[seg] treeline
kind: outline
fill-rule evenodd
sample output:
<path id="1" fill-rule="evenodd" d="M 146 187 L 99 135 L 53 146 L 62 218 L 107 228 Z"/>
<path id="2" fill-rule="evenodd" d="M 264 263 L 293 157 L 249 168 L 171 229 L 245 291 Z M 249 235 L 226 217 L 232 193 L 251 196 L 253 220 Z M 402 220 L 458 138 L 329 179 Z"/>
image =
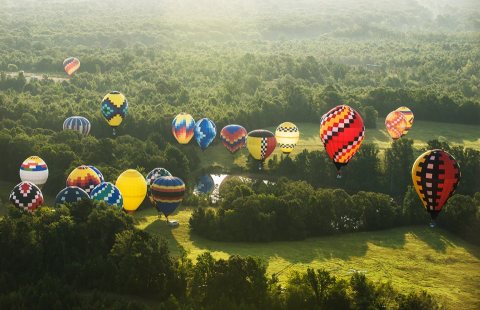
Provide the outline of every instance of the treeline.
<path id="1" fill-rule="evenodd" d="M 388 283 L 373 283 L 362 274 L 354 273 L 349 280 L 337 278 L 327 271 L 309 269 L 305 272 L 292 274 L 286 284 L 280 284 L 277 277 L 267 275 L 265 263 L 255 258 L 232 256 L 227 259 L 215 260 L 209 252 L 199 255 L 195 264 L 185 257 L 172 258 L 165 241 L 136 228 L 131 217 L 118 210 L 86 201 L 62 207 L 55 210 L 45 207 L 32 214 L 11 208 L 8 215 L 0 221 L 0 258 L 0 309 L 63 309 L 70 308 L 85 309 L 90 308 L 141 309 L 155 308 L 166 309 L 357 309 L 377 308 L 398 309 L 437 309 L 440 305 L 426 292 L 399 292 Z"/>
<path id="2" fill-rule="evenodd" d="M 413 188 L 409 188 L 402 202 L 398 203 L 388 195 L 374 192 L 361 192 L 351 195 L 340 189 L 315 189 L 304 181 L 290 181 L 284 178 L 273 184 L 258 182 L 252 183 L 236 179 L 229 180 L 221 187 L 219 208 L 199 207 L 193 211 L 190 221 L 191 231 L 212 240 L 231 241 L 265 242 L 279 240 L 301 240 L 309 237 L 330 235 L 341 233 L 386 229 L 402 225 L 428 224 L 430 218 Z M 455 194 L 447 203 L 437 221 L 441 227 L 456 233 L 473 243 L 479 244 L 480 222 L 480 193 L 476 193 L 474 197 Z"/>
<path id="3" fill-rule="evenodd" d="M 272 160 L 267 163 L 272 174 L 277 177 L 285 176 L 294 180 L 303 180 L 316 187 L 329 188 L 343 188 L 349 192 L 366 191 L 382 192 L 391 195 L 397 200 L 404 196 L 407 186 L 412 185 L 411 168 L 416 158 L 420 155 L 422 151 L 434 149 L 442 149 L 448 152 L 458 161 L 461 172 L 461 180 L 457 188 L 456 193 L 472 195 L 480 190 L 480 151 L 460 146 L 451 146 L 446 142 L 440 142 L 436 140 L 429 140 L 424 150 L 413 149 L 413 140 L 404 137 L 391 143 L 391 147 L 380 153 L 378 147 L 374 144 L 365 142 L 346 167 L 341 170 L 343 176 L 340 180 L 336 178 L 337 171 L 326 153 L 322 151 L 303 151 L 295 157 L 279 157 L 274 155 Z M 250 165 L 251 171 L 258 170 L 258 165 L 251 160 Z"/>

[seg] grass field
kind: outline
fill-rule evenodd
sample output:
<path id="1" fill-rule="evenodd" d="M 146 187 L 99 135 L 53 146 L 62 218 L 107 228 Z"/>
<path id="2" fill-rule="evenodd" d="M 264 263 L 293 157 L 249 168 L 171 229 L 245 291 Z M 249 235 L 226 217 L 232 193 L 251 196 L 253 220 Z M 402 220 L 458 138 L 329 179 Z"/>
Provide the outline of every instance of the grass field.
<path id="1" fill-rule="evenodd" d="M 461 145 L 478 150 L 480 150 L 480 126 L 422 121 L 416 121 L 406 137 L 414 140 L 414 147 L 421 148 L 425 146 L 428 140 L 437 139 L 441 141 L 445 141 L 452 145 Z M 237 166 L 241 167 L 245 165 L 249 151 L 245 149 L 233 155 L 228 152 L 218 140 L 217 142 L 202 153 L 198 152 L 201 159 L 201 167 L 208 167 L 214 165 L 222 167 L 227 171 L 233 167 Z M 299 142 L 292 155 L 293 157 L 304 149 L 311 151 L 316 150 L 324 151 L 324 148 L 319 137 L 319 124 L 313 123 L 296 123 L 299 129 L 301 134 Z M 378 119 L 376 129 L 367 129 L 364 142 L 375 143 L 379 147 L 380 151 L 384 150 L 391 145 L 391 139 L 387 134 L 383 120 Z M 268 130 L 275 132 L 275 127 L 267 127 Z M 280 156 L 280 150 L 276 149 L 274 153 Z"/>
<path id="2" fill-rule="evenodd" d="M 192 260 L 205 251 L 210 251 L 217 258 L 226 258 L 230 255 L 253 256 L 260 257 L 268 263 L 268 273 L 278 273 L 281 281 L 285 281 L 289 273 L 294 270 L 302 271 L 309 267 L 326 269 L 340 277 L 349 277 L 354 270 L 366 273 L 373 281 L 391 281 L 396 288 L 404 291 L 424 289 L 431 293 L 444 305 L 451 309 L 480 309 L 480 248 L 469 244 L 441 229 L 431 229 L 427 226 L 405 227 L 375 232 L 365 232 L 318 238 L 311 238 L 303 241 L 260 243 L 231 243 L 210 241 L 191 234 L 187 223 L 192 210 L 184 209 L 171 218 L 180 221 L 180 227 L 172 229 L 163 220 L 159 220 L 156 213 L 152 208 L 136 213 L 139 227 L 151 233 L 158 234 L 166 239 L 173 254 L 177 255 L 184 250 Z"/>

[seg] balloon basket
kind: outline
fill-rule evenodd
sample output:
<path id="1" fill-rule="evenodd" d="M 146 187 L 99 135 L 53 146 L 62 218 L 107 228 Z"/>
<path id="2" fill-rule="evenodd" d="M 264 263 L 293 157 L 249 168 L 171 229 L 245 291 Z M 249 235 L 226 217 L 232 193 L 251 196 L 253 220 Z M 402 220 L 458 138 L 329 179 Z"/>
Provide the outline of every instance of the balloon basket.
<path id="1" fill-rule="evenodd" d="M 429 224 L 429 227 L 433 229 L 434 228 L 436 227 L 436 223 L 433 219 Z"/>
<path id="2" fill-rule="evenodd" d="M 339 172 L 336 177 L 338 179 L 342 179 L 342 176 Z"/>

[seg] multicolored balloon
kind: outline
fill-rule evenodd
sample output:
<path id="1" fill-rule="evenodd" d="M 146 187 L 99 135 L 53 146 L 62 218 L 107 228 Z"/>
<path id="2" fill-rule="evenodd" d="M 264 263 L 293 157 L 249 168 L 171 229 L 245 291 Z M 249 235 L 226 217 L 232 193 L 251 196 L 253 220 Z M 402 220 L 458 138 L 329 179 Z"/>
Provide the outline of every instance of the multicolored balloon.
<path id="1" fill-rule="evenodd" d="M 278 143 L 283 154 L 290 154 L 294 149 L 300 137 L 300 133 L 298 127 L 294 124 L 290 122 L 285 122 L 276 127 L 275 137 Z"/>
<path id="2" fill-rule="evenodd" d="M 260 162 L 259 170 L 261 169 L 263 163 L 272 153 L 275 149 L 277 142 L 275 137 L 273 133 L 267 130 L 259 129 L 261 130 L 254 130 L 248 133 L 246 141 L 246 145 L 249 152 L 252 157 Z"/>
<path id="3" fill-rule="evenodd" d="M 71 186 L 75 186 L 79 187 L 84 190 L 89 194 L 97 185 L 101 183 L 100 177 L 98 175 L 93 169 L 85 165 L 83 165 L 76 168 L 71 172 L 67 178 L 66 183 L 67 187 Z"/>
<path id="4" fill-rule="evenodd" d="M 194 135 L 195 121 L 191 115 L 186 113 L 181 113 L 176 116 L 172 122 L 172 134 L 180 144 L 188 144 Z"/>
<path id="5" fill-rule="evenodd" d="M 231 153 L 235 153 L 241 148 L 245 147 L 247 134 L 247 130 L 243 127 L 235 124 L 225 126 L 220 133 L 220 138 L 223 144 Z"/>
<path id="6" fill-rule="evenodd" d="M 103 116 L 107 122 L 109 126 L 113 128 L 113 133 L 115 136 L 115 128 L 119 126 L 125 118 L 127 114 L 128 110 L 128 102 L 125 96 L 121 93 L 117 91 L 112 91 L 103 98 L 101 105 L 101 111 Z"/>
<path id="7" fill-rule="evenodd" d="M 206 174 L 202 176 L 198 179 L 197 186 L 196 185 L 195 191 L 203 194 L 208 194 L 212 193 L 215 188 L 215 183 L 211 175 L 210 174 Z"/>
<path id="8" fill-rule="evenodd" d="M 57 194 L 55 199 L 54 206 L 57 207 L 58 205 L 70 203 L 75 203 L 85 199 L 90 199 L 89 194 L 85 191 L 79 187 L 75 186 L 71 186 L 63 189 Z"/>
<path id="9" fill-rule="evenodd" d="M 21 210 L 32 212 L 41 206 L 44 202 L 43 196 L 41 191 L 34 183 L 24 181 L 16 185 L 11 192 L 9 198 L 10 202 L 18 208 L 23 209 Z"/>
<path id="10" fill-rule="evenodd" d="M 85 136 L 89 134 L 91 127 L 91 125 L 88 119 L 84 117 L 80 116 L 73 116 L 66 119 L 63 124 L 63 130 L 72 130 L 76 131 Z"/>
<path id="11" fill-rule="evenodd" d="M 73 76 L 76 71 L 80 68 L 80 60 L 74 57 L 67 57 L 63 62 L 64 69 L 66 73 L 70 76 Z"/>
<path id="12" fill-rule="evenodd" d="M 194 131 L 195 135 L 195 138 L 198 144 L 202 150 L 205 150 L 212 142 L 215 139 L 216 135 L 216 126 L 213 121 L 207 118 L 203 118 L 200 120 L 196 122 Z"/>
<path id="13" fill-rule="evenodd" d="M 164 176 L 155 180 L 151 187 L 151 192 L 155 206 L 158 212 L 161 212 L 168 218 L 169 215 L 174 212 L 181 202 L 185 193 L 185 184 L 180 178 L 172 176 Z"/>
<path id="14" fill-rule="evenodd" d="M 430 213 L 432 220 L 435 220 L 444 205 L 453 194 L 460 180 L 461 176 L 460 168 L 453 156 L 442 150 L 436 149 L 427 151 L 418 157 L 412 167 L 412 179 L 414 187 L 422 202 L 426 210 Z M 434 226 L 433 221 L 431 226 Z"/>
<path id="15" fill-rule="evenodd" d="M 146 177 L 147 187 L 147 195 L 152 204 L 153 204 L 153 197 L 151 196 L 150 187 L 156 179 L 162 176 L 171 176 L 171 173 L 167 170 L 163 168 L 155 168 L 149 172 Z"/>
<path id="16" fill-rule="evenodd" d="M 90 194 L 91 199 L 95 201 L 104 202 L 109 206 L 112 206 L 122 210 L 123 206 L 123 198 L 119 189 L 113 184 L 109 182 L 103 182 L 95 187 Z"/>
<path id="17" fill-rule="evenodd" d="M 414 114 L 413 113 L 408 107 L 403 106 L 396 109 L 396 111 L 398 111 L 402 113 L 405 118 L 407 122 L 407 125 L 404 131 L 403 130 L 403 135 L 406 135 L 410 129 L 413 125 L 414 118 Z"/>
<path id="18" fill-rule="evenodd" d="M 105 182 L 105 180 L 103 174 L 100 172 L 101 171 L 94 166 L 90 165 L 87 167 L 89 167 L 95 172 L 96 172 L 99 178 L 101 183 Z"/>
<path id="19" fill-rule="evenodd" d="M 36 156 L 30 156 L 21 164 L 19 172 L 21 181 L 30 182 L 36 185 L 41 188 L 45 184 L 47 180 L 49 175 L 49 171 L 47 166 L 45 162 L 40 157 Z"/>
<path id="20" fill-rule="evenodd" d="M 146 195 L 147 191 L 147 185 L 146 181 L 144 177 L 141 173 L 133 169 L 129 169 L 120 174 L 120 175 L 117 179 L 115 185 L 119 189 L 121 194 L 123 198 L 123 208 L 129 213 L 133 213 L 140 206 L 144 199 Z"/>
<path id="21" fill-rule="evenodd" d="M 396 140 L 402 137 L 404 131 L 407 126 L 407 121 L 402 113 L 403 112 L 395 111 L 391 111 L 387 116 L 385 120 L 385 124 L 387 131 L 393 140 Z"/>
<path id="22" fill-rule="evenodd" d="M 339 105 L 332 109 L 322 116 L 320 127 L 320 137 L 324 145 L 326 151 L 331 160 L 333 161 L 338 171 L 337 178 L 341 178 L 340 171 L 341 167 L 348 164 L 349 161 L 359 149 L 365 136 L 365 129 L 363 120 L 359 113 L 348 105 Z"/>

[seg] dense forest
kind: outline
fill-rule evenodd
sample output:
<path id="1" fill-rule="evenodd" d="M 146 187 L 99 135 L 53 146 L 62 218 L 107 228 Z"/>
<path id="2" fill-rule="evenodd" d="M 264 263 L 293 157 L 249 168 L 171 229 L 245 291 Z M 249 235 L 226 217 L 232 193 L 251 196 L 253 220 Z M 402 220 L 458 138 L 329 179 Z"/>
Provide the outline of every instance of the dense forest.
<path id="1" fill-rule="evenodd" d="M 406 225 L 426 225 L 429 219 L 411 185 L 411 167 L 416 157 L 424 150 L 439 148 L 452 153 L 461 167 L 462 180 L 438 219 L 438 225 L 478 246 L 480 229 L 480 151 L 428 136 L 426 149 L 417 149 L 407 135 L 382 151 L 373 143 L 365 143 L 342 173 L 341 179 L 324 151 L 300 150 L 289 156 L 272 156 L 262 172 L 251 158 L 234 172 L 254 178 L 253 182 L 233 177 L 221 186 L 218 202 L 192 193 L 196 177 L 208 172 L 225 173 L 217 165 L 201 166 L 202 154 L 194 142 L 180 146 L 171 134 L 172 119 L 180 112 L 189 112 L 196 120 L 208 116 L 219 129 L 234 122 L 250 130 L 275 126 L 284 121 L 319 124 L 321 116 L 336 105 L 348 104 L 360 112 L 368 129 L 376 126 L 391 111 L 404 104 L 414 111 L 416 121 L 480 125 L 480 7 L 476 1 L 388 0 L 373 4 L 371 0 L 231 1 L 219 0 L 61 1 L 0 0 L 0 146 L 2 162 L 0 181 L 13 186 L 18 182 L 18 167 L 29 155 L 39 155 L 49 166 L 49 179 L 42 192 L 50 197 L 63 188 L 69 171 L 82 164 L 95 165 L 111 183 L 123 171 L 132 167 L 144 174 L 156 167 L 164 167 L 188 184 L 184 205 L 194 208 L 189 224 L 192 232 L 208 239 L 221 241 L 264 242 L 376 230 Z M 132 216 L 88 201 L 53 209 L 46 207 L 33 214 L 25 214 L 7 204 L 8 197 L 0 197 L 0 207 L 9 210 L 0 220 L 0 254 L 0 275 L 0 308 L 111 308 L 214 309 L 435 309 L 441 306 L 426 292 L 399 292 L 392 283 L 374 283 L 363 274 L 355 273 L 348 279 L 338 278 L 324 270 L 309 269 L 291 275 L 286 283 L 280 283 L 276 275 L 267 274 L 265 262 L 255 258 L 234 256 L 220 261 L 207 252 L 195 260 L 172 256 L 164 240 L 137 228 Z M 121 91 L 129 101 L 128 113 L 115 137 L 99 111 L 103 96 L 113 90 Z M 61 129 L 65 119 L 72 115 L 86 116 L 93 126 L 89 136 Z M 61 62 L 71 55 L 81 60 L 80 70 L 69 78 Z"/>

